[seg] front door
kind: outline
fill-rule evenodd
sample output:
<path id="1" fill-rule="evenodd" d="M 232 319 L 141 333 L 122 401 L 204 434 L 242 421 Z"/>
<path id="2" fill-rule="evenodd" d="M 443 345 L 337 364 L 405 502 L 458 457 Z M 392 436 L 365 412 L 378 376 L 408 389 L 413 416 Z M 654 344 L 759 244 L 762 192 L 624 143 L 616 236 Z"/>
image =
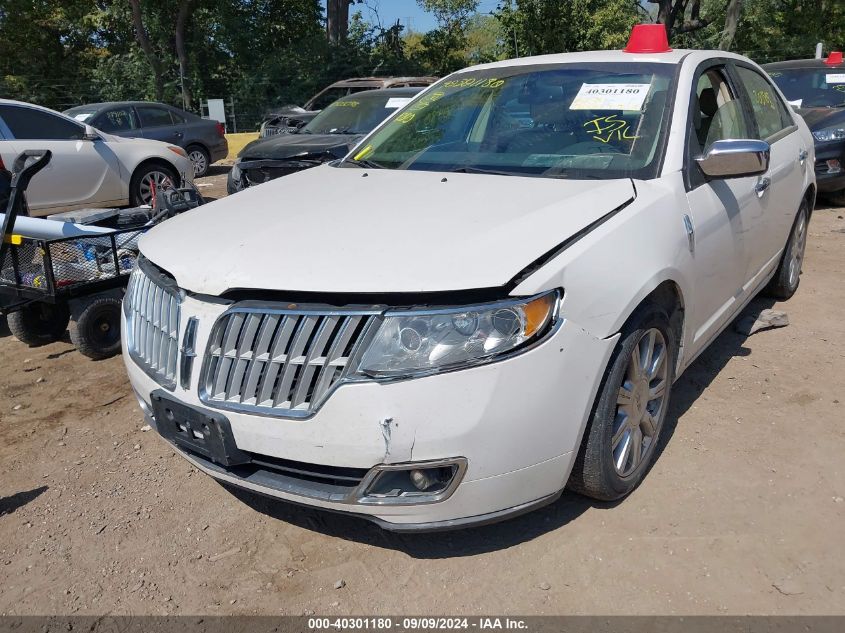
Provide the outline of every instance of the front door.
<path id="1" fill-rule="evenodd" d="M 717 140 L 750 138 L 749 124 L 736 90 L 729 80 L 724 66 L 713 66 L 700 72 L 692 95 L 691 116 L 692 129 L 688 132 L 688 190 L 690 246 L 695 264 L 694 293 L 695 300 L 688 313 L 691 326 L 690 354 L 694 356 L 719 331 L 745 298 L 746 273 L 749 261 L 749 242 L 752 217 L 759 213 L 760 205 L 756 190 L 757 177 L 708 180 L 693 159 L 702 154 Z"/>

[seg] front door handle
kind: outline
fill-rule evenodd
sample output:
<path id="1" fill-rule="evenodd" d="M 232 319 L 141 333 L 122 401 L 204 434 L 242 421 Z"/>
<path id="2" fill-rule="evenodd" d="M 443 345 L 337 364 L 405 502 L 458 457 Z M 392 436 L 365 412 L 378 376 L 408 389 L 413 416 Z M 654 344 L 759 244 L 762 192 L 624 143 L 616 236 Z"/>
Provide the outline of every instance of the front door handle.
<path id="1" fill-rule="evenodd" d="M 755 190 L 758 196 L 761 197 L 771 185 L 771 181 L 769 177 L 764 177 L 759 179 L 755 186 Z"/>
<path id="2" fill-rule="evenodd" d="M 799 158 L 798 156 L 799 164 L 803 165 L 807 158 L 808 158 L 809 152 L 805 149 L 801 149 L 799 152 Z"/>

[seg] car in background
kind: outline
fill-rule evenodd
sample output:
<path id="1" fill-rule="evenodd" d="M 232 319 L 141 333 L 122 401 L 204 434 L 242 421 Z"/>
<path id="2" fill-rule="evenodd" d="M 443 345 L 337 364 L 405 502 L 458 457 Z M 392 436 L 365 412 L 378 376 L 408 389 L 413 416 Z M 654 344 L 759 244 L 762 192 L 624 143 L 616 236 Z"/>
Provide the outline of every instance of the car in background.
<path id="1" fill-rule="evenodd" d="M 841 52 L 832 52 L 827 59 L 807 59 L 770 63 L 763 66 L 793 106 L 803 116 L 815 139 L 815 169 L 819 192 L 836 205 L 845 205 L 845 63 Z"/>
<path id="2" fill-rule="evenodd" d="M 154 190 L 192 183 L 193 168 L 185 150 L 177 145 L 142 138 L 132 139 L 118 137 L 98 130 L 87 124 L 46 108 L 17 101 L 0 99 L 0 163 L 10 167 L 23 150 L 48 149 L 52 151 L 52 160 L 39 177 L 30 184 L 26 196 L 31 215 L 44 216 L 61 211 L 99 207 L 136 206 L 151 203 Z"/>
<path id="3" fill-rule="evenodd" d="M 330 104 L 305 126 L 290 133 L 261 138 L 248 144 L 240 153 L 228 176 L 227 187 L 229 195 L 251 186 L 344 157 L 357 142 L 391 114 L 411 100 L 422 88 L 391 88 L 373 90 L 344 97 Z"/>
<path id="4" fill-rule="evenodd" d="M 161 103 L 137 102 L 113 102 L 97 103 L 74 107 L 63 113 L 78 121 L 88 124 L 99 130 L 116 136 L 153 139 L 176 145 L 185 149 L 194 166 L 194 176 L 199 177 L 205 175 L 210 165 L 228 156 L 228 145 L 223 124 L 217 121 L 202 118 L 192 113 Z"/>
<path id="5" fill-rule="evenodd" d="M 263 137 L 292 132 L 314 118 L 318 112 L 337 100 L 348 95 L 370 90 L 406 87 L 418 87 L 423 88 L 436 82 L 438 77 L 424 76 L 422 77 L 379 77 L 353 78 L 339 81 L 330 85 L 307 101 L 304 106 L 287 106 L 278 112 L 269 115 L 260 126 L 259 136 Z"/>

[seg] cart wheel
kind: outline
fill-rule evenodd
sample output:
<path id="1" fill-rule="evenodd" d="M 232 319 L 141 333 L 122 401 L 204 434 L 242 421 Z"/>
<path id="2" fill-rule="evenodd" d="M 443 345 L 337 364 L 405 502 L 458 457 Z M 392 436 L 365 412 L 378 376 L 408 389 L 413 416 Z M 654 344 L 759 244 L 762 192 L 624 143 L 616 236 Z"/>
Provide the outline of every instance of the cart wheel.
<path id="1" fill-rule="evenodd" d="M 69 329 L 71 339 L 80 353 L 92 359 L 97 360 L 108 358 L 119 353 L 121 348 L 120 333 L 120 317 L 121 303 L 120 299 L 113 297 L 98 297 L 88 301 L 79 313 L 77 318 L 71 322 Z"/>
<path id="2" fill-rule="evenodd" d="M 9 314 L 7 320 L 9 329 L 16 338 L 29 346 L 41 346 L 59 340 L 67 330 L 70 314 L 66 303 L 51 304 L 39 302 L 35 302 Z"/>

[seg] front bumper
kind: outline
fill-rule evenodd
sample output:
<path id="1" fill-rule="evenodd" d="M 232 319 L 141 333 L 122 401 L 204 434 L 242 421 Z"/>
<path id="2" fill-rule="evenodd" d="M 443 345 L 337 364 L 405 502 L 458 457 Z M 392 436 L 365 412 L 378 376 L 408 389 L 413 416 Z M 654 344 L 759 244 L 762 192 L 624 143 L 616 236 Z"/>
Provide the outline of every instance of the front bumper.
<path id="1" fill-rule="evenodd" d="M 818 191 L 822 193 L 830 193 L 845 190 L 845 142 L 837 141 L 833 142 L 815 143 L 816 158 L 815 169 Z M 834 160 L 839 162 L 840 167 L 838 171 L 829 169 L 828 160 Z"/>
<path id="2" fill-rule="evenodd" d="M 290 485 L 290 478 L 269 476 L 266 469 L 223 468 L 200 456 L 179 451 L 197 467 L 218 480 L 285 501 L 365 517 L 388 529 L 412 531 L 452 528 L 506 518 L 554 500 L 566 484 L 598 386 L 616 339 L 597 339 L 573 323 L 564 319 L 542 344 L 506 360 L 474 368 L 404 381 L 347 383 L 339 387 L 314 414 L 307 418 L 274 417 L 236 411 L 224 411 L 238 449 L 257 455 L 323 468 L 369 470 L 381 464 L 400 464 L 432 461 L 461 456 L 466 459 L 466 469 L 454 492 L 441 501 L 423 503 L 375 504 L 310 493 L 307 487 Z M 168 396 L 186 405 L 202 409 L 215 409 L 199 401 L 199 387 L 203 356 L 213 324 L 227 306 L 201 302 L 189 296 L 182 302 L 182 329 L 190 316 L 197 318 L 197 354 L 188 389 L 175 386 Z M 147 415 L 152 417 L 151 394 L 162 388 L 123 351 L 130 380 Z"/>

